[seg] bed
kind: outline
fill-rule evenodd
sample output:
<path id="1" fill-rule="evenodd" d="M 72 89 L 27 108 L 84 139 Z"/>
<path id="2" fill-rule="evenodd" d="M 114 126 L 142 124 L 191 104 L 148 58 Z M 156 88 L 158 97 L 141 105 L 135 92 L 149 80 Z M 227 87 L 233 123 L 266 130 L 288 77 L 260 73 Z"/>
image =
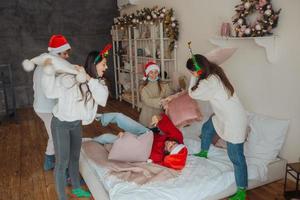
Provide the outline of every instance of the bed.
<path id="1" fill-rule="evenodd" d="M 81 149 L 80 164 L 80 172 L 92 194 L 95 200 L 131 200 L 138 199 L 151 200 L 155 199 L 172 200 L 191 199 L 189 200 L 212 199 L 219 199 L 227 197 L 233 194 L 236 190 L 232 165 L 229 160 L 225 149 L 218 148 L 211 146 L 209 159 L 203 159 L 188 155 L 187 164 L 181 174 L 176 178 L 161 182 L 157 182 L 140 185 L 133 183 L 125 182 L 107 174 L 107 170 L 97 164 L 87 156 L 84 148 Z M 249 182 L 249 189 L 251 189 L 283 178 L 286 161 L 282 159 L 278 158 L 267 164 L 259 160 L 252 158 L 247 158 Z M 199 141 L 187 138 L 184 143 L 188 146 L 190 154 L 199 150 Z"/>
<path id="2" fill-rule="evenodd" d="M 212 144 L 209 151 L 209 159 L 204 159 L 193 156 L 188 156 L 186 165 L 179 176 L 166 181 L 149 183 L 142 185 L 124 181 L 109 175 L 104 167 L 98 165 L 92 160 L 87 155 L 84 148 L 81 149 L 80 162 L 80 172 L 92 194 L 95 200 L 141 200 L 160 200 L 199 200 L 203 199 L 208 200 L 215 200 L 227 197 L 235 193 L 236 189 L 232 164 L 227 155 L 226 149 L 214 147 Z M 254 113 L 248 113 L 248 120 L 249 132 L 244 148 L 248 168 L 249 190 L 281 179 L 284 177 L 286 161 L 278 157 L 280 151 L 284 143 L 289 124 L 289 120 L 282 120 Z M 200 148 L 199 130 L 201 130 L 202 124 L 211 116 L 212 111 L 208 103 L 199 101 L 199 105 L 201 108 L 204 119 L 200 122 L 194 123 L 187 127 L 181 129 L 184 137 L 184 142 L 187 147 L 190 154 L 198 152 Z"/>

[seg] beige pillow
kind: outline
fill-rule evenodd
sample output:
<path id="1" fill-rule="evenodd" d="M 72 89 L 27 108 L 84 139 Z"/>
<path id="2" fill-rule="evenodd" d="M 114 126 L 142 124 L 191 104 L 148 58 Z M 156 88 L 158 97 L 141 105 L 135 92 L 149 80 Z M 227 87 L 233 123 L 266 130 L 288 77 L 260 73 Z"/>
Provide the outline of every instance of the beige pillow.
<path id="1" fill-rule="evenodd" d="M 114 160 L 128 162 L 140 162 L 147 161 L 150 155 L 152 147 L 153 141 L 153 133 L 150 131 L 144 134 L 137 136 L 131 133 L 127 133 L 127 132 L 121 137 L 115 141 L 109 153 L 108 158 L 110 160 Z"/>

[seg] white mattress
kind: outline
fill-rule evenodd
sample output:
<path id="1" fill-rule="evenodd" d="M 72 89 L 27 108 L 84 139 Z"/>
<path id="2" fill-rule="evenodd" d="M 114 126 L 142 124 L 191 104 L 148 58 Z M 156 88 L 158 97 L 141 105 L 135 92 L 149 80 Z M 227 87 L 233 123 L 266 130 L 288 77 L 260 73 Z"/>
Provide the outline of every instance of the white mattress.
<path id="1" fill-rule="evenodd" d="M 95 199 L 98 200 L 104 200 L 108 199 L 115 200 L 132 200 L 136 199 L 151 200 L 155 199 L 172 200 L 183 200 L 188 199 L 192 200 L 211 199 L 218 199 L 223 198 L 234 193 L 236 191 L 232 165 L 228 158 L 226 151 L 212 146 L 209 153 L 209 159 L 203 159 L 192 156 L 188 156 L 187 164 L 182 173 L 178 178 L 169 180 L 165 182 L 159 182 L 142 185 L 142 186 L 122 181 L 107 175 L 107 171 L 100 166 L 96 166 L 85 154 L 82 149 L 80 160 L 80 171 Z M 249 189 L 283 178 L 285 163 L 283 160 L 277 160 L 267 166 L 258 160 L 247 159 L 249 184 Z M 184 140 L 189 149 L 189 154 L 198 151 L 199 145 L 198 141 L 192 140 Z"/>

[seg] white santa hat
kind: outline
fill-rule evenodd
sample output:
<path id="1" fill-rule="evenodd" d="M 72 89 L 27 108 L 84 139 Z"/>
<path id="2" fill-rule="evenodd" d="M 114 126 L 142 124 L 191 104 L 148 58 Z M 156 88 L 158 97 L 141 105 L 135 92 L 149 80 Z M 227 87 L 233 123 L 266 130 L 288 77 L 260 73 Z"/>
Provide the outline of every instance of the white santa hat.
<path id="1" fill-rule="evenodd" d="M 52 35 L 49 41 L 48 48 L 49 53 L 57 54 L 65 51 L 69 49 L 71 49 L 71 47 L 66 38 L 62 35 Z"/>
<path id="2" fill-rule="evenodd" d="M 150 71 L 154 70 L 158 70 L 156 71 L 160 72 L 160 68 L 155 62 L 151 61 L 149 61 L 145 66 L 145 70 L 143 79 L 144 81 L 147 80 L 147 77 Z"/>

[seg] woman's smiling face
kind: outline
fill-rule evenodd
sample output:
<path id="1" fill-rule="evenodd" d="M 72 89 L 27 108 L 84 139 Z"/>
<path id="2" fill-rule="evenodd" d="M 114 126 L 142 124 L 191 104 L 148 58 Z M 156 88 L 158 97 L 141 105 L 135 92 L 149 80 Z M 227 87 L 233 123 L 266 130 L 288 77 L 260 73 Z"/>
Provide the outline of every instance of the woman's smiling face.
<path id="1" fill-rule="evenodd" d="M 165 148 L 164 149 L 165 151 L 170 153 L 170 151 L 171 153 L 173 149 L 177 146 L 177 142 L 169 140 L 166 140 L 165 143 Z"/>
<path id="2" fill-rule="evenodd" d="M 99 77 L 103 77 L 104 73 L 108 67 L 107 64 L 107 59 L 105 58 L 103 58 L 101 62 L 99 62 L 96 66 L 97 73 Z"/>
<path id="3" fill-rule="evenodd" d="M 158 70 L 152 70 L 148 73 L 148 77 L 152 80 L 156 80 L 156 78 L 157 78 L 159 74 Z"/>

